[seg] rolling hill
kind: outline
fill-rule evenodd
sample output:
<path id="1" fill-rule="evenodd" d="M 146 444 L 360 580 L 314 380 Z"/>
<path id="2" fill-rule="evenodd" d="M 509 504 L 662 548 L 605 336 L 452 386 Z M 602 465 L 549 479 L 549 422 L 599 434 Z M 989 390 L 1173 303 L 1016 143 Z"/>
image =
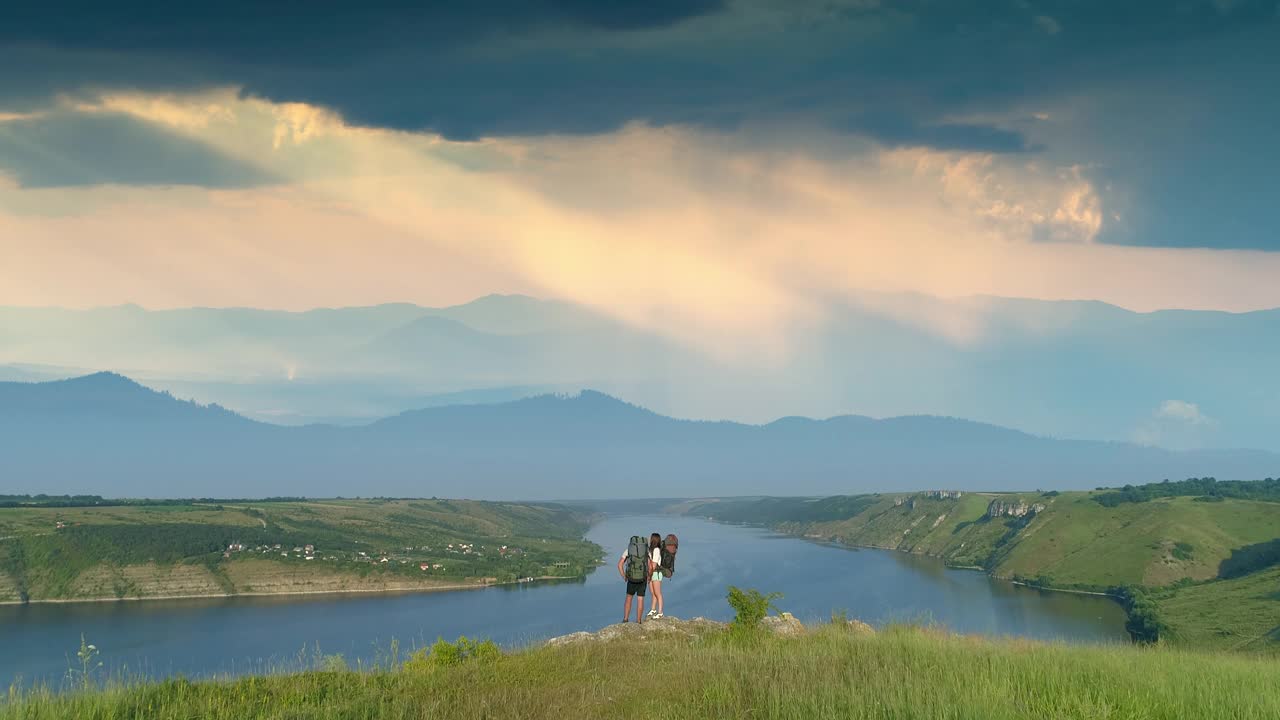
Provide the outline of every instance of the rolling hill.
<path id="1" fill-rule="evenodd" d="M 681 504 L 679 511 L 723 521 L 766 525 L 786 532 L 858 546 L 883 548 L 938 557 L 956 566 L 980 568 L 996 577 L 1017 580 L 1045 588 L 1114 593 L 1119 588 L 1137 588 L 1154 602 L 1160 637 L 1179 644 L 1280 653 L 1280 596 L 1274 585 L 1280 569 L 1280 524 L 1279 481 L 1243 484 L 1269 490 L 1255 495 L 1201 494 L 1164 484 L 1155 487 L 1177 489 L 1176 493 L 1118 502 L 1116 492 L 955 493 L 951 491 L 810 498 L 775 498 L 711 500 Z"/>
<path id="2" fill-rule="evenodd" d="M 780 487 L 808 494 L 945 487 L 999 489 L 1032 487 L 1074 489 L 1201 475 L 1248 478 L 1276 473 L 1280 457 L 1260 451 L 1172 451 L 1126 444 L 1050 439 L 981 423 L 938 417 L 783 419 L 764 425 L 676 420 L 589 390 L 573 396 L 546 395 L 497 404 L 446 406 L 413 411 L 358 427 L 324 426 L 285 427 L 250 420 L 220 408 L 182 401 L 110 373 L 45 383 L 0 383 L 0 466 L 6 491 L 164 497 L 360 496 L 447 496 L 512 499 L 663 497 L 765 494 Z"/>
<path id="3" fill-rule="evenodd" d="M 1221 564 L 1234 549 L 1280 537 L 1280 503 L 1239 499 L 1205 502 L 1189 497 L 1171 497 L 1107 507 L 1094 500 L 1095 492 L 966 493 L 959 497 L 940 497 L 926 493 L 883 494 L 816 499 L 778 498 L 744 501 L 711 501 L 691 506 L 686 512 L 734 522 L 750 522 L 857 545 L 937 556 L 956 565 L 982 567 L 999 577 L 1033 579 L 1051 587 L 1099 591 L 1122 585 L 1161 587 L 1186 579 L 1200 581 L 1216 578 Z M 1023 516 L 988 514 L 993 503 L 1029 509 Z"/>

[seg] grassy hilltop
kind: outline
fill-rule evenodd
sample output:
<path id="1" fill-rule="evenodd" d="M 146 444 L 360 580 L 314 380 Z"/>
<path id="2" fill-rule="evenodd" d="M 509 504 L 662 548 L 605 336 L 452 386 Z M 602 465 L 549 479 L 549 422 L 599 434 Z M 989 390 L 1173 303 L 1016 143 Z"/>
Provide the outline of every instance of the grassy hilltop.
<path id="1" fill-rule="evenodd" d="M 600 548 L 581 539 L 589 517 L 564 506 L 447 500 L 110 501 L 67 498 L 6 502 L 0 510 L 0 602 L 147 598 L 216 595 L 433 589 L 462 587 L 534 577 L 582 575 L 599 561 Z"/>
<path id="2" fill-rule="evenodd" d="M 1192 645 L 1280 652 L 1280 485 L 1280 481 L 1221 483 L 1200 480 L 1144 486 L 1127 490 L 1083 492 L 977 493 L 932 492 L 831 497 L 822 499 L 780 498 L 711 501 L 685 506 L 685 512 L 725 521 L 761 524 L 797 534 L 854 545 L 885 548 L 940 557 L 953 565 L 980 568 L 996 576 L 1049 588 L 1122 594 L 1156 606 L 1150 629 L 1166 639 Z"/>
<path id="3" fill-rule="evenodd" d="M 639 718 L 837 718 L 895 720 L 915 718 L 998 720 L 1017 718 L 1071 718 L 1173 720 L 1193 718 L 1268 720 L 1280 716 L 1280 693 L 1274 680 L 1280 664 L 1274 659 L 1134 646 L 1078 646 L 957 636 L 918 628 L 896 627 L 872 634 L 836 622 L 792 637 L 729 632 L 638 641 L 630 638 L 533 649 L 506 654 L 481 646 L 450 646 L 372 671 L 349 671 L 339 658 L 322 659 L 316 672 L 194 683 L 183 680 L 58 695 L 40 692 L 0 699 L 0 719 L 189 718 L 252 720 L 271 718 L 450 718 Z"/>

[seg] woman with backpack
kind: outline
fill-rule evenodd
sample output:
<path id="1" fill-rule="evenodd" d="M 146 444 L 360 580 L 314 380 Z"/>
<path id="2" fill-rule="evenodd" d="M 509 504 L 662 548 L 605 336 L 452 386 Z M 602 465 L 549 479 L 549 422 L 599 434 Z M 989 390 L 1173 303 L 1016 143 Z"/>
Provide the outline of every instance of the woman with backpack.
<path id="1" fill-rule="evenodd" d="M 677 535 L 669 534 L 664 538 L 658 533 L 654 533 L 650 536 L 649 549 L 649 554 L 652 572 L 650 578 L 649 586 L 653 592 L 654 598 L 649 616 L 656 619 L 663 617 L 665 607 L 662 586 L 663 580 L 673 577 L 675 566 L 675 558 L 678 547 Z"/>
<path id="2" fill-rule="evenodd" d="M 661 533 L 654 532 L 650 536 L 648 551 L 650 562 L 649 566 L 650 570 L 649 587 L 653 597 L 648 615 L 651 619 L 663 618 L 663 600 L 661 583 L 663 579 L 663 574 L 661 565 L 662 559 L 662 546 L 663 542 Z"/>

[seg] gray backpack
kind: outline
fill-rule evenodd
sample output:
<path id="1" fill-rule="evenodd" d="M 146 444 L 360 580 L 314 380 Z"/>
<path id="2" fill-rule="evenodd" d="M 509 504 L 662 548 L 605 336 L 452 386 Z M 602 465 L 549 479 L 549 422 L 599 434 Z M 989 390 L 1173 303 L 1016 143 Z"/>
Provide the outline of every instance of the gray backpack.
<path id="1" fill-rule="evenodd" d="M 648 568 L 648 545 L 644 537 L 637 535 L 631 537 L 628 547 L 625 568 L 625 575 L 628 582 L 643 582 L 647 580 L 649 575 Z"/>

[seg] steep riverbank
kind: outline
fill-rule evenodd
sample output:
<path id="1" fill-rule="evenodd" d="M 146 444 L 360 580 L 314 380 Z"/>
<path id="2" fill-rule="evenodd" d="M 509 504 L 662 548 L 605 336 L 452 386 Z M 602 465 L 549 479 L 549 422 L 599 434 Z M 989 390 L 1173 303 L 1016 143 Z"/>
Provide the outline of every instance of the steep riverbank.
<path id="1" fill-rule="evenodd" d="M 515 582 L 501 583 L 488 583 L 440 584 L 420 586 L 415 585 L 368 588 L 323 589 L 311 590 L 286 590 L 263 592 L 188 594 L 121 597 L 86 597 L 66 599 L 44 599 L 24 601 L 0 601 L 0 606 L 31 605 L 55 605 L 132 602 L 154 602 L 232 598 L 308 596 L 334 596 L 376 594 L 421 593 L 472 590 L 499 585 L 509 585 Z"/>
<path id="2" fill-rule="evenodd" d="M 37 605 L 197 600 L 207 599 L 306 596 L 336 596 L 378 594 L 406 594 L 476 590 L 493 587 L 525 585 L 537 582 L 572 580 L 579 579 L 573 576 L 541 576 L 508 581 L 498 581 L 491 579 L 483 579 L 467 582 L 430 581 L 414 583 L 384 583 L 377 587 L 351 587 L 348 580 L 344 578 L 333 588 L 328 589 L 251 591 L 228 593 L 182 594 L 134 596 L 84 597 L 64 599 L 10 600 L 0 601 L 0 606 Z"/>
<path id="3" fill-rule="evenodd" d="M 80 506 L 38 505 L 0 508 L 0 527 L 9 538 L 0 542 L 0 602 L 148 600 L 450 590 L 517 582 L 528 577 L 583 576 L 599 562 L 601 548 L 581 538 L 592 518 L 589 512 L 551 505 L 440 500 L 355 500 L 165 501 L 131 500 Z"/>
<path id="4" fill-rule="evenodd" d="M 947 568 L 979 572 L 995 579 L 1007 581 L 1013 585 L 1041 591 L 1049 592 L 1108 598 L 1121 602 L 1125 599 L 1123 594 L 1115 591 L 1107 592 L 1048 586 L 1012 577 L 1005 577 L 980 565 L 958 564 L 949 560 L 945 555 L 939 553 L 910 550 L 889 546 L 852 543 L 839 539 L 825 537 L 808 533 L 802 535 L 795 532 L 788 532 L 788 534 L 808 540 L 825 543 L 844 548 L 877 550 L 902 553 L 935 559 L 944 563 Z M 787 532 L 786 527 L 773 528 L 781 532 Z"/>
<path id="5" fill-rule="evenodd" d="M 1260 592 L 1244 578 L 1219 576 L 1229 561 L 1239 565 L 1266 552 L 1251 552 L 1280 536 L 1280 503 L 1243 497 L 1160 494 L 1171 486 L 1159 484 L 1142 496 L 1115 492 L 973 493 L 947 490 L 902 494 L 744 500 L 714 500 L 684 504 L 680 511 L 718 521 L 755 524 L 796 536 L 845 546 L 873 548 L 938 558 L 953 567 L 981 569 L 990 576 L 1037 589 L 1112 597 L 1122 603 L 1129 617 L 1127 628 L 1136 639 L 1150 641 L 1159 639 L 1199 646 L 1242 647 L 1264 652 L 1280 652 L 1280 596 Z M 1182 595 L 1204 595 L 1191 589 L 1202 587 L 1232 601 L 1217 605 L 1179 601 Z M 1248 607 L 1249 612 L 1232 612 L 1232 606 Z M 1264 564 L 1248 572 L 1270 572 Z M 1247 494 L 1251 484 L 1234 489 Z"/>

